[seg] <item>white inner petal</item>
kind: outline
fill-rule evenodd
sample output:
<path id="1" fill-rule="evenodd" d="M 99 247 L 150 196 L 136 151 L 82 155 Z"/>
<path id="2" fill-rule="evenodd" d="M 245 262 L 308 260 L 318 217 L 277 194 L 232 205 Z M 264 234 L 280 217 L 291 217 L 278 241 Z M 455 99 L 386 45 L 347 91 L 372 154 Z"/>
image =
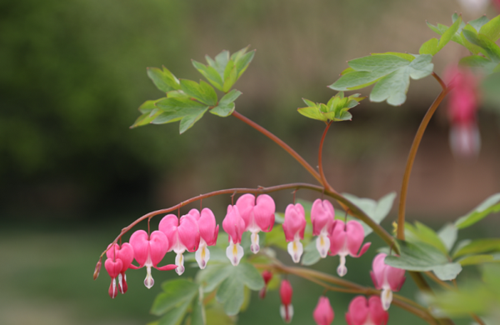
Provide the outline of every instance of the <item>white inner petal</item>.
<path id="1" fill-rule="evenodd" d="M 146 266 L 147 270 L 147 275 L 144 281 L 145 286 L 149 289 L 154 286 L 154 280 L 151 274 L 151 268 L 150 266 Z"/>
<path id="2" fill-rule="evenodd" d="M 322 231 L 318 237 L 316 241 L 316 247 L 321 257 L 321 258 L 325 258 L 327 255 L 330 248 L 330 241 L 328 237 L 328 235 L 326 231 Z"/>
<path id="3" fill-rule="evenodd" d="M 204 241 L 203 242 L 199 247 L 195 254 L 195 258 L 199 265 L 200 269 L 204 269 L 206 266 L 210 258 L 210 252 L 207 247 L 207 246 Z"/>
<path id="4" fill-rule="evenodd" d="M 301 256 L 303 252 L 303 246 L 299 239 L 295 237 L 294 241 L 288 243 L 287 249 L 288 247 L 288 252 L 295 263 L 298 263 L 300 260 Z"/>
<path id="5" fill-rule="evenodd" d="M 226 250 L 226 255 L 231 262 L 234 266 L 238 265 L 240 261 L 244 254 L 244 251 L 242 247 L 238 244 L 234 244 L 231 237 L 230 242 L 230 243 Z"/>
<path id="6" fill-rule="evenodd" d="M 175 260 L 175 265 L 177 265 L 177 267 L 175 270 L 178 275 L 182 275 L 183 274 L 185 270 L 184 263 L 183 254 L 181 253 L 177 253 Z"/>
<path id="7" fill-rule="evenodd" d="M 346 262 L 346 256 L 344 255 L 339 255 L 340 259 L 340 263 L 337 269 L 337 272 L 339 276 L 343 277 L 347 272 L 347 267 L 345 266 Z"/>
<path id="8" fill-rule="evenodd" d="M 384 288 L 381 294 L 381 299 L 383 308 L 386 312 L 388 310 L 391 304 L 393 296 L 392 291 L 389 289 L 391 288 Z"/>
<path id="9" fill-rule="evenodd" d="M 256 232 L 252 232 L 251 237 L 251 244 L 250 248 L 252 252 L 253 253 L 255 254 L 259 252 L 260 248 L 259 244 L 259 240 L 258 229 Z"/>

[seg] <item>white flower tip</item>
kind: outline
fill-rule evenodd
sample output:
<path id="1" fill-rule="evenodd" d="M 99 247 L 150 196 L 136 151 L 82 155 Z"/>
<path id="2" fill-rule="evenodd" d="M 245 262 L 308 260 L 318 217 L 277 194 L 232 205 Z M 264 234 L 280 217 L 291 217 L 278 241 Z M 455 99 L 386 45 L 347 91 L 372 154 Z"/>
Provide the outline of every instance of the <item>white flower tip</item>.
<path id="1" fill-rule="evenodd" d="M 340 263 L 337 269 L 337 271 L 338 275 L 342 277 L 346 275 L 347 271 L 347 267 L 345 266 L 346 260 L 346 259 L 344 255 L 340 255 Z"/>
<path id="2" fill-rule="evenodd" d="M 290 241 L 287 247 L 288 248 L 288 252 L 294 262 L 295 263 L 299 263 L 301 256 L 303 252 L 303 247 L 302 243 L 298 240 L 295 240 L 291 242 Z"/>
<path id="3" fill-rule="evenodd" d="M 206 266 L 210 257 L 210 252 L 206 246 L 201 244 L 195 254 L 195 258 L 199 265 L 200 269 L 204 269 Z"/>
<path id="4" fill-rule="evenodd" d="M 258 233 L 252 233 L 251 238 L 251 244 L 250 248 L 251 252 L 255 254 L 259 252 L 260 248 L 259 243 L 259 237 Z"/>
<path id="5" fill-rule="evenodd" d="M 388 288 L 384 288 L 381 294 L 381 300 L 383 309 L 386 311 L 388 310 L 391 304 L 393 296 L 392 291 Z"/>
<path id="6" fill-rule="evenodd" d="M 178 275 L 182 275 L 184 273 L 185 269 L 184 265 L 184 261 L 182 253 L 177 253 L 175 260 L 175 265 L 177 265 L 177 267 L 175 270 L 175 271 Z"/>
<path id="7" fill-rule="evenodd" d="M 243 249 L 239 244 L 235 244 L 231 241 L 229 246 L 227 247 L 226 251 L 226 255 L 233 265 L 233 266 L 237 266 L 239 263 L 244 254 L 244 250 Z"/>
<path id="8" fill-rule="evenodd" d="M 321 258 L 325 258 L 330 248 L 330 241 L 327 235 L 325 234 L 321 233 L 319 237 L 317 238 L 316 243 L 316 247 L 321 257 Z"/>
<path id="9" fill-rule="evenodd" d="M 281 305 L 280 308 L 280 313 L 282 318 L 286 323 L 290 323 L 292 319 L 293 315 L 293 307 L 290 303 L 290 305 Z"/>
<path id="10" fill-rule="evenodd" d="M 151 268 L 149 267 L 147 267 L 147 275 L 144 281 L 144 286 L 145 284 L 146 288 L 150 289 L 152 288 L 154 284 L 154 280 L 151 274 Z"/>

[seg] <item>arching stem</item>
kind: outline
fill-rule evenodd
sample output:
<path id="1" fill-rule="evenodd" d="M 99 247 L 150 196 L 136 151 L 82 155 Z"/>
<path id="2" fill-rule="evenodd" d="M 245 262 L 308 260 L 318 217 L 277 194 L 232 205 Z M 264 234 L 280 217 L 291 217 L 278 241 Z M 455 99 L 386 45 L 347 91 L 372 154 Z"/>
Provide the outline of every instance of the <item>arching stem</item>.
<path id="1" fill-rule="evenodd" d="M 326 136 L 327 133 L 333 121 L 329 121 L 326 125 L 326 127 L 324 131 L 321 139 L 319 148 L 318 153 L 318 161 L 319 171 L 321 179 L 321 182 L 325 188 L 331 188 L 331 187 L 328 183 L 325 176 L 323 167 L 322 160 L 323 147 Z"/>

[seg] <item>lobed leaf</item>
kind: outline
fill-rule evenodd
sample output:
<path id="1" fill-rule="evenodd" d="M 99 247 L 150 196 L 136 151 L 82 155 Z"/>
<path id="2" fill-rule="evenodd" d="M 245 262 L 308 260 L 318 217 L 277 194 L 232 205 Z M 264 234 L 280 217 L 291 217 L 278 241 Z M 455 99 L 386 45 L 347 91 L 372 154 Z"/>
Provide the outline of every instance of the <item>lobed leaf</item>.
<path id="1" fill-rule="evenodd" d="M 301 264 L 304 265 L 308 266 L 316 264 L 321 258 L 321 257 L 316 247 L 316 241 L 312 240 L 309 244 L 305 246 L 304 251 L 304 255 L 303 253 Z"/>
<path id="2" fill-rule="evenodd" d="M 484 35 L 492 41 L 495 42 L 500 38 L 500 15 L 499 15 L 494 18 L 482 26 L 479 31 L 480 34 Z"/>
<path id="3" fill-rule="evenodd" d="M 350 109 L 360 104 L 358 103 L 365 97 L 359 97 L 359 94 L 355 94 L 344 98 L 344 92 L 339 92 L 329 100 L 327 104 L 319 103 L 314 103 L 304 98 L 305 103 L 310 106 L 297 109 L 300 114 L 309 118 L 326 122 L 329 121 L 340 121 L 351 120 L 352 116 L 348 111 Z"/>
<path id="4" fill-rule="evenodd" d="M 500 239 L 494 238 L 489 239 L 479 239 L 470 241 L 465 245 L 461 247 L 454 252 L 453 258 L 455 258 L 467 255 L 472 255 L 486 253 L 496 252 L 500 252 Z"/>
<path id="5" fill-rule="evenodd" d="M 482 50 L 480 51 L 495 63 L 500 63 L 500 47 L 484 35 L 475 33 L 469 30 L 464 29 L 463 34 L 467 40 L 472 44 L 477 46 Z"/>
<path id="6" fill-rule="evenodd" d="M 452 249 L 457 238 L 458 230 L 454 224 L 449 223 L 444 226 L 443 227 L 438 233 L 439 238 L 445 246 L 448 252 Z"/>
<path id="7" fill-rule="evenodd" d="M 233 112 L 235 108 L 235 106 L 234 102 L 241 94 L 241 92 L 237 90 L 234 89 L 222 97 L 217 106 L 210 110 L 210 113 L 221 117 L 225 117 L 230 116 Z"/>
<path id="8" fill-rule="evenodd" d="M 407 238 L 406 240 L 415 244 L 418 244 L 418 242 L 426 243 L 440 250 L 443 254 L 447 255 L 448 250 L 444 243 L 443 243 L 438 235 L 435 231 L 423 224 L 417 221 L 413 227 L 410 223 L 405 223 L 405 235 Z"/>
<path id="9" fill-rule="evenodd" d="M 491 196 L 484 201 L 478 206 L 466 215 L 461 217 L 455 221 L 455 225 L 458 229 L 462 229 L 470 226 L 476 223 L 492 213 L 500 211 L 500 192 Z"/>
<path id="10" fill-rule="evenodd" d="M 167 69 L 163 66 L 163 70 L 156 68 L 148 68 L 147 71 L 148 76 L 153 82 L 158 89 L 165 93 L 172 90 L 176 90 L 180 88 L 179 80 Z"/>
<path id="11" fill-rule="evenodd" d="M 194 81 L 188 80 L 183 78 L 180 82 L 182 90 L 189 96 L 207 105 L 212 106 L 216 105 L 218 100 L 217 95 L 214 89 L 207 83 L 201 80 L 199 84 Z"/>
<path id="12" fill-rule="evenodd" d="M 168 281 L 162 284 L 162 288 L 163 292 L 158 295 L 154 300 L 153 305 L 151 309 L 151 313 L 158 316 L 162 315 L 173 309 L 178 309 L 180 305 L 182 305 L 185 303 L 190 304 L 196 294 L 198 293 L 199 285 L 191 281 L 182 278 Z"/>

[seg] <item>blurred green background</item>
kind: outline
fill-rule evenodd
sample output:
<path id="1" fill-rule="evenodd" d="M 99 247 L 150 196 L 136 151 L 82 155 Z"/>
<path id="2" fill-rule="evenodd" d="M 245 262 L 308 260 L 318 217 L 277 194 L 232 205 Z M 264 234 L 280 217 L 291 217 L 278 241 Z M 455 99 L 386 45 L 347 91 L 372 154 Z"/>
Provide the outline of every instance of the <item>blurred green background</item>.
<path id="1" fill-rule="evenodd" d="M 98 0 L 1 0 L 0 5 L 0 255 L 0 324 L 142 324 L 154 318 L 147 313 L 160 286 L 148 291 L 142 286 L 143 271 L 129 272 L 130 293 L 112 301 L 107 295 L 109 279 L 105 273 L 94 283 L 90 277 L 99 254 L 124 226 L 146 212 L 172 205 L 198 194 L 222 188 L 268 186 L 286 182 L 315 181 L 276 145 L 232 117 L 222 119 L 208 114 L 185 134 L 179 137 L 177 125 L 150 126 L 128 130 L 139 113 L 137 109 L 145 100 L 163 97 L 146 76 L 146 67 L 164 65 L 180 78 L 201 79 L 189 60 L 203 61 L 204 54 L 214 56 L 224 48 L 233 52 L 249 45 L 258 51 L 253 62 L 235 87 L 244 93 L 236 102 L 237 110 L 277 134 L 314 165 L 323 125 L 296 114 L 302 97 L 324 103 L 335 93 L 325 87 L 334 82 L 346 65 L 345 61 L 374 52 L 397 51 L 416 53 L 420 45 L 434 35 L 424 22 L 450 24 L 452 12 L 462 11 L 456 1 L 338 0 L 236 1 Z M 325 171 L 333 186 L 339 191 L 377 199 L 390 191 L 399 190 L 404 165 L 413 135 L 425 111 L 440 90 L 438 83 L 429 78 L 411 84 L 407 102 L 401 108 L 365 102 L 353 110 L 354 121 L 333 126 L 325 145 Z M 417 156 L 409 192 L 409 219 L 424 218 L 436 227 L 448 219 L 460 216 L 500 189 L 498 116 L 485 109 L 479 115 L 483 148 L 478 158 L 464 161 L 454 159 L 448 147 L 448 123 L 444 106 L 433 119 Z M 301 282 L 295 282 L 296 324 L 312 323 L 311 313 L 322 290 Z M 242 324 L 279 322 L 277 293 L 270 293 L 265 302 L 254 302 L 240 318 Z M 441 74 L 447 64 L 467 54 L 458 45 L 450 43 L 435 59 L 436 72 Z M 352 261 L 348 277 L 369 284 L 370 258 Z M 341 324 L 350 296 L 330 295 L 337 314 L 335 324 Z M 230 197 L 206 200 L 221 222 Z M 409 320 L 405 312 L 392 307 L 390 325 Z M 274 195 L 280 211 L 292 200 L 289 192 Z M 334 270 L 338 261 L 330 259 L 317 264 L 325 270 Z M 494 227 L 485 226 L 477 232 L 495 236 Z M 299 192 L 298 196 L 313 200 L 316 194 Z M 157 283 L 173 275 L 156 273 Z M 405 293 L 412 295 L 412 285 L 409 280 Z M 490 18 L 497 14 L 490 7 L 487 13 Z M 465 20 L 478 17 L 463 12 Z"/>

